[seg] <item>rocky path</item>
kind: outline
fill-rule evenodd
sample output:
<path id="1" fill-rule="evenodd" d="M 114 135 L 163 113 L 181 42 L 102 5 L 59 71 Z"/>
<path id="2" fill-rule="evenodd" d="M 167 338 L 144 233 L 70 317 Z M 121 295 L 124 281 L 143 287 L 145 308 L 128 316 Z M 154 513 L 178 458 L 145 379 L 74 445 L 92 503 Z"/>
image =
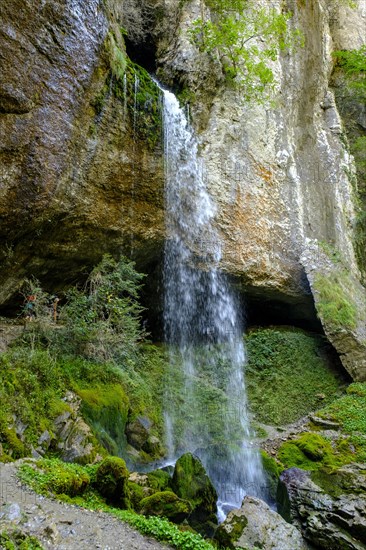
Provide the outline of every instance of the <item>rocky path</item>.
<path id="1" fill-rule="evenodd" d="M 42 497 L 21 484 L 16 476 L 17 463 L 10 464 L 0 464 L 0 531 L 18 529 L 25 533 L 36 537 L 45 549 L 60 550 L 90 550 L 94 549 L 111 550 L 166 550 L 171 547 L 163 545 L 152 539 L 143 536 L 124 523 L 107 513 L 90 511 L 49 498 Z"/>

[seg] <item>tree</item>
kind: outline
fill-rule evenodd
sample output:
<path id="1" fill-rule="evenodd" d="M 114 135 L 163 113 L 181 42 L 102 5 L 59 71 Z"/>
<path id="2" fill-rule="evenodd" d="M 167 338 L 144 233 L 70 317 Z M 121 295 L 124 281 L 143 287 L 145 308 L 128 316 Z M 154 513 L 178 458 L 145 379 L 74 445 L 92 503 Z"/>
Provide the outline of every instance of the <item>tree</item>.
<path id="1" fill-rule="evenodd" d="M 67 302 L 61 311 L 61 320 L 65 325 L 65 331 L 61 336 L 65 345 L 71 352 L 97 360 L 119 360 L 129 356 L 134 353 L 138 341 L 142 340 L 145 335 L 140 326 L 140 316 L 143 309 L 138 302 L 138 295 L 144 275 L 137 273 L 132 262 L 123 257 L 118 262 L 109 255 L 105 255 L 99 265 L 93 269 L 83 289 L 72 288 L 67 295 Z"/>
<path id="2" fill-rule="evenodd" d="M 219 58 L 227 81 L 241 91 L 243 99 L 248 100 L 254 99 L 260 102 L 268 98 L 275 86 L 275 76 L 269 63 L 276 60 L 281 52 L 303 44 L 303 35 L 298 29 L 293 30 L 289 28 L 288 21 L 291 17 L 291 12 L 279 13 L 272 7 L 260 7 L 250 0 L 205 0 L 212 12 L 209 18 L 203 13 L 201 18 L 197 19 L 190 30 L 191 38 L 200 51 Z"/>
<path id="3" fill-rule="evenodd" d="M 348 84 L 350 88 L 356 91 L 360 95 L 360 99 L 366 99 L 366 44 L 359 49 L 335 51 L 333 54 L 339 65 L 344 71 L 348 79 Z"/>

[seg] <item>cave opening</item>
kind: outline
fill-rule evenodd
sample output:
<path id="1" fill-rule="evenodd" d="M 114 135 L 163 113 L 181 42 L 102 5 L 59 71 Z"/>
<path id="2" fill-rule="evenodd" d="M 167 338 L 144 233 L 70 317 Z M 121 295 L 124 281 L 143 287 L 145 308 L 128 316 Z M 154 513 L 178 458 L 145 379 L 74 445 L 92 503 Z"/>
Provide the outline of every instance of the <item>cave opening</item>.
<path id="1" fill-rule="evenodd" d="M 156 46 L 151 36 L 147 36 L 142 43 L 137 43 L 131 40 L 127 37 L 125 37 L 126 52 L 129 58 L 135 63 L 141 66 L 145 69 L 151 74 L 155 74 L 157 69 L 156 60 Z"/>

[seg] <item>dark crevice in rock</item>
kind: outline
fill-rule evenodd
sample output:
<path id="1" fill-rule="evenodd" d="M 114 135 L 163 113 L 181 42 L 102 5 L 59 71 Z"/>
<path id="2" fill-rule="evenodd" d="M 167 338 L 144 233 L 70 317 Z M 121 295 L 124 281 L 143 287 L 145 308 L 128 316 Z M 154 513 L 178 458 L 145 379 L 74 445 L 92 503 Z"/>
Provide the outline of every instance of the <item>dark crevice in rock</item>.
<path id="1" fill-rule="evenodd" d="M 128 55 L 131 60 L 146 69 L 150 74 L 154 74 L 156 71 L 156 47 L 152 39 L 148 37 L 144 43 L 137 44 L 132 42 L 127 37 L 125 38 L 126 50 Z"/>

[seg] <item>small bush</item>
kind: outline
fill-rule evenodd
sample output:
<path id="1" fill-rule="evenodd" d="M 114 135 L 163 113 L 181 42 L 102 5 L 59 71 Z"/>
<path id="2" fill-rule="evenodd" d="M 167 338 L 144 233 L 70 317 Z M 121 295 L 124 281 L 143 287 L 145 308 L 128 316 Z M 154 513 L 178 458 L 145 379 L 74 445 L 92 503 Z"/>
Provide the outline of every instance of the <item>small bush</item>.
<path id="1" fill-rule="evenodd" d="M 18 530 L 12 530 L 10 531 L 4 531 L 0 532 L 0 548 L 3 550 L 43 550 L 43 548 L 39 542 L 35 537 L 27 535 Z"/>
<path id="2" fill-rule="evenodd" d="M 90 477 L 85 468 L 77 464 L 71 463 L 65 463 L 57 459 L 41 459 L 34 465 L 25 464 L 21 467 L 20 476 L 23 481 L 29 484 L 37 491 L 44 494 L 52 493 L 58 495 L 67 495 L 71 497 L 84 494 L 90 483 Z"/>

